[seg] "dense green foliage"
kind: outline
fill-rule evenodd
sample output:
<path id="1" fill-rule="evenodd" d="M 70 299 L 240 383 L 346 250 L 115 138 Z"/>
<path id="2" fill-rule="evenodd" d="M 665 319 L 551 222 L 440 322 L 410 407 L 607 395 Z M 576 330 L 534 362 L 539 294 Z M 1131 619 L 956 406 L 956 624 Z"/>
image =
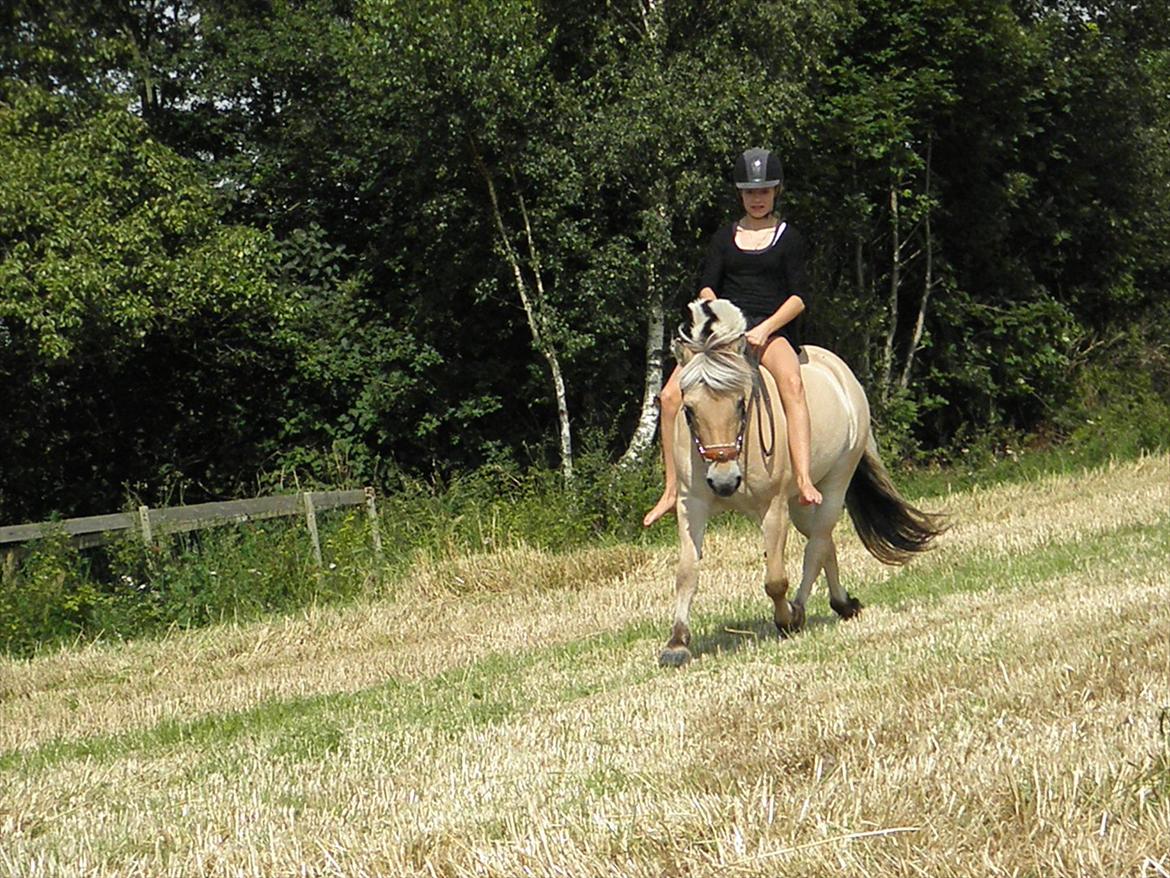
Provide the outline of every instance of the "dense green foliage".
<path id="1" fill-rule="evenodd" d="M 0 652 L 26 654 L 78 640 L 113 639 L 161 633 L 173 628 L 194 628 L 223 621 L 242 620 L 376 594 L 376 571 L 367 527 L 362 517 L 354 515 L 328 522 L 321 535 L 325 569 L 315 568 L 305 528 L 279 521 L 265 526 L 208 531 L 196 537 L 170 539 L 149 549 L 131 538 L 107 548 L 78 552 L 63 536 L 38 541 L 10 574 L 0 580 Z"/>
<path id="2" fill-rule="evenodd" d="M 560 0 L 278 0 L 246 4 L 222 0 L 14 1 L 0 15 L 0 522 L 111 511 L 131 492 L 152 503 L 243 494 L 298 480 L 403 488 L 418 481 L 443 485 L 468 473 L 555 467 L 568 448 L 558 430 L 556 368 L 576 446 L 612 462 L 629 441 L 644 390 L 648 318 L 665 305 L 667 327 L 694 289 L 705 238 L 735 210 L 727 179 L 734 155 L 747 145 L 772 144 L 786 157 L 786 213 L 812 243 L 811 338 L 843 353 L 868 386 L 890 449 L 955 455 L 992 435 L 1077 436 L 1106 445 L 1114 418 L 1146 424 L 1135 449 L 1164 443 L 1170 379 L 1167 229 L 1170 225 L 1170 21 L 1154 4 L 915 0 L 564 2 Z"/>

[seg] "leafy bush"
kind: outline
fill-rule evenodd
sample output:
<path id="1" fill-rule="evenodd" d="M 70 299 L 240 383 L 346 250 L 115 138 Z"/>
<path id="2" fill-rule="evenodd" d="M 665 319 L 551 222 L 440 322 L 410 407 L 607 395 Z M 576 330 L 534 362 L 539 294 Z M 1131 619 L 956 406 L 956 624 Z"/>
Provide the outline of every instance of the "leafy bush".
<path id="1" fill-rule="evenodd" d="M 1170 396 L 1157 392 L 1154 374 L 1143 370 L 1103 364 L 1091 366 L 1083 371 L 1079 385 L 1079 400 L 1060 416 L 1060 422 L 1068 433 L 1070 446 L 1080 450 L 1092 462 L 1102 461 L 1113 457 L 1126 458 L 1170 447 Z"/>
<path id="2" fill-rule="evenodd" d="M 641 527 L 642 513 L 656 500 L 661 488 L 661 470 L 655 459 L 627 468 L 616 468 L 600 450 L 584 452 L 577 461 L 574 486 L 566 489 L 559 471 L 545 468 L 522 469 L 511 462 L 497 462 L 443 483 L 404 482 L 393 495 L 381 501 L 384 541 L 399 560 L 407 560 L 416 549 L 444 552 L 479 552 L 520 544 L 551 550 L 562 550 L 602 541 L 636 541 L 673 538 L 673 530 L 659 528 L 646 534 Z"/>
<path id="3" fill-rule="evenodd" d="M 226 620 L 249 619 L 320 603 L 338 603 L 370 592 L 380 573 L 375 564 L 365 512 L 323 515 L 319 522 L 324 566 L 316 568 L 303 524 L 292 520 L 220 528 L 168 538 L 149 548 L 131 537 L 83 554 L 73 547 L 64 533 L 33 543 L 31 551 L 0 584 L 0 651 L 24 655 L 79 638 L 131 637 L 160 632 L 172 627 L 196 627 Z"/>
<path id="4" fill-rule="evenodd" d="M 71 546 L 68 535 L 62 530 L 34 544 L 28 556 L 22 560 L 15 575 L 5 575 L 0 583 L 0 647 L 6 651 L 19 651 L 29 645 L 44 642 L 61 642 L 77 636 L 85 631 L 94 613 L 105 600 L 105 596 L 86 575 L 85 564 L 79 552 Z"/>

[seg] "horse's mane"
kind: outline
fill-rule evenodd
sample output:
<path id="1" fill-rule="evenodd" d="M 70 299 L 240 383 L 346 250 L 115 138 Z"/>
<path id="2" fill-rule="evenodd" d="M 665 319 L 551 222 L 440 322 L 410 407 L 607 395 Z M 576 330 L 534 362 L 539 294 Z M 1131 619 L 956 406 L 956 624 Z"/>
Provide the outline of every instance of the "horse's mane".
<path id="1" fill-rule="evenodd" d="M 739 308 L 727 300 L 718 299 L 713 301 L 696 300 L 688 304 L 691 316 L 690 325 L 684 322 L 679 328 L 677 343 L 693 354 L 680 373 L 680 382 L 684 393 L 700 382 L 718 393 L 750 390 L 755 372 L 743 356 L 743 338 L 747 323 Z"/>

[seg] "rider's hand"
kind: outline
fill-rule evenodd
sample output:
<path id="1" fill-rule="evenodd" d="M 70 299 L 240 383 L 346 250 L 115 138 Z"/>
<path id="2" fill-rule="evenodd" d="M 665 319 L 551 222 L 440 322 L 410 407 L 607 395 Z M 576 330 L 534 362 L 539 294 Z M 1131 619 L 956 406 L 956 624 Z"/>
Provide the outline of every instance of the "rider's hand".
<path id="1" fill-rule="evenodd" d="M 754 348 L 761 348 L 767 343 L 770 333 L 762 323 L 747 331 L 745 337 L 748 344 Z"/>

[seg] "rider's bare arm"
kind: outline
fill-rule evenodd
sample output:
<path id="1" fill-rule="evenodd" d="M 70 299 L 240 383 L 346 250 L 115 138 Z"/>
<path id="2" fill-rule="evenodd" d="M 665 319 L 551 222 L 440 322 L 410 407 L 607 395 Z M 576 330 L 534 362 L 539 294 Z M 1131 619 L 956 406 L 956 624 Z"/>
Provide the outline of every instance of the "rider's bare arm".
<path id="1" fill-rule="evenodd" d="M 759 327 L 765 330 L 768 335 L 775 332 L 795 319 L 805 310 L 804 300 L 798 295 L 790 295 L 773 314 L 759 324 Z"/>

